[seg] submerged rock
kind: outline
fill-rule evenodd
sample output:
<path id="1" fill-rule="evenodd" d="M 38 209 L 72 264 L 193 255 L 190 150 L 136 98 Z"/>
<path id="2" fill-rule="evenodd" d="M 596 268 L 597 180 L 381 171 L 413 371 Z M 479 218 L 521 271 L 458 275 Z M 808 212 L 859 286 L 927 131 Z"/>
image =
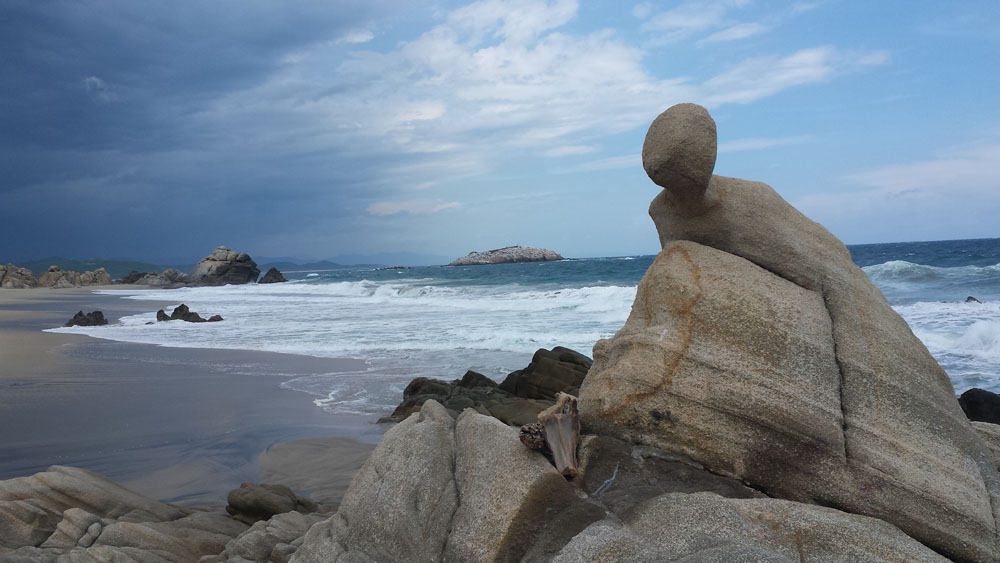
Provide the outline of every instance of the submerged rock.
<path id="1" fill-rule="evenodd" d="M 102 311 L 95 311 L 85 314 L 81 310 L 77 314 L 64 325 L 65 327 L 80 326 L 98 326 L 107 325 L 108 323 L 103 314 Z"/>
<path id="2" fill-rule="evenodd" d="M 262 284 L 279 283 L 288 281 L 283 275 L 280 271 L 273 267 L 272 266 L 258 282 Z"/>
<path id="3" fill-rule="evenodd" d="M 218 285 L 254 283 L 260 277 L 260 271 L 254 261 L 245 253 L 237 253 L 224 246 L 219 246 L 212 253 L 201 260 L 190 273 L 189 278 L 191 283 L 203 285 Z"/>
<path id="4" fill-rule="evenodd" d="M 650 126 L 642 157 L 649 176 L 664 188 L 649 206 L 663 249 L 639 285 L 630 318 L 615 336 L 594 345 L 595 362 L 579 392 L 584 430 L 685 454 L 714 472 L 736 478 L 772 496 L 880 518 L 940 552 L 960 560 L 1000 560 L 994 506 L 1000 506 L 1000 478 L 985 445 L 962 414 L 947 375 L 833 235 L 795 210 L 766 184 L 711 175 L 715 157 L 715 127 L 704 108 L 687 103 L 667 110 Z"/>
<path id="5" fill-rule="evenodd" d="M 16 289 L 37 287 L 38 283 L 30 269 L 15 266 L 9 263 L 5 265 L 0 265 L 0 288 Z"/>
<path id="6" fill-rule="evenodd" d="M 467 255 L 451 262 L 447 266 L 456 266 L 479 265 L 509 263 L 552 261 L 563 260 L 562 256 L 552 250 L 522 246 L 512 246 L 481 252 L 471 252 Z"/>

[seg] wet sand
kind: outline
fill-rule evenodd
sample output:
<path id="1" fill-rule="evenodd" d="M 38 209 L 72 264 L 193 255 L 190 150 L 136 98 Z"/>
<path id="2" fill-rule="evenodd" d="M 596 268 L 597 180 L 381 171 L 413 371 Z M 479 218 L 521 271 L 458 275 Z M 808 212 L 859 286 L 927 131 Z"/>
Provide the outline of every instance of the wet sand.
<path id="1" fill-rule="evenodd" d="M 185 504 L 224 505 L 226 493 L 244 481 L 261 481 L 257 457 L 270 448 L 281 452 L 280 458 L 271 457 L 271 467 L 286 467 L 286 472 L 270 472 L 270 483 L 287 477 L 289 486 L 301 491 L 305 482 L 331 501 L 338 500 L 335 482 L 347 482 L 386 428 L 368 417 L 329 414 L 313 404 L 311 395 L 279 387 L 289 374 L 307 375 L 359 369 L 360 360 L 319 358 L 263 352 L 173 348 L 107 341 L 76 335 L 44 333 L 40 330 L 61 325 L 78 311 L 102 310 L 112 324 L 122 316 L 152 310 L 177 303 L 128 300 L 92 293 L 89 288 L 71 289 L 0 290 L 0 479 L 33 474 L 53 464 L 72 465 L 96 471 L 153 498 Z M 274 448 L 279 443 L 318 437 L 344 439 L 295 443 Z M 327 469 L 314 461 L 324 458 L 345 461 Z"/>

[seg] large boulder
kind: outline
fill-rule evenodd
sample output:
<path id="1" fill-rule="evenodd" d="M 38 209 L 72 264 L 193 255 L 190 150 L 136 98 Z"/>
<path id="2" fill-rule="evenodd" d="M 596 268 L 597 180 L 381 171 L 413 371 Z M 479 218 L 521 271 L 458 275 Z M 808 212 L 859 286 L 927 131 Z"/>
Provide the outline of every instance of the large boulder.
<path id="1" fill-rule="evenodd" d="M 87 271 L 81 274 L 79 280 L 79 285 L 84 286 L 96 286 L 111 285 L 113 281 L 109 273 L 102 267 L 101 267 L 93 271 Z"/>
<path id="2" fill-rule="evenodd" d="M 311 528 L 292 560 L 298 563 L 365 561 L 448 561 L 463 562 L 519 560 L 560 506 L 582 503 L 583 493 L 573 488 L 542 455 L 522 447 L 515 430 L 493 418 L 466 409 L 457 421 L 436 401 L 427 401 L 420 411 L 387 432 L 372 455 L 354 479 L 336 516 Z M 576 524 L 575 532 L 596 518 L 592 517 Z"/>
<path id="3" fill-rule="evenodd" d="M 594 346 L 595 362 L 580 391 L 580 413 L 586 430 L 685 454 L 712 471 L 735 478 L 771 496 L 830 507 L 882 519 L 951 558 L 972 561 L 1000 559 L 994 506 L 1000 506 L 1000 478 L 986 447 L 962 413 L 947 375 L 852 259 L 843 244 L 821 226 L 804 217 L 766 184 L 711 175 L 715 151 L 715 125 L 702 107 L 684 103 L 665 112 L 651 125 L 642 154 L 648 174 L 664 188 L 649 207 L 663 250 L 640 283 L 630 317 L 617 335 Z M 660 153 L 684 147 L 679 158 Z"/>
<path id="4" fill-rule="evenodd" d="M 9 263 L 5 265 L 0 265 L 0 288 L 16 289 L 37 287 L 38 283 L 30 269 L 18 267 Z"/>
<path id="5" fill-rule="evenodd" d="M 38 278 L 38 286 L 49 288 L 63 288 L 76 287 L 80 285 L 80 276 L 79 272 L 62 270 L 58 265 L 51 265 L 46 272 L 43 272 Z"/>
<path id="6" fill-rule="evenodd" d="M 144 274 L 138 277 L 134 277 L 131 273 L 127 279 L 133 279 L 129 282 L 123 281 L 123 283 L 133 283 L 139 285 L 172 288 L 187 286 L 190 282 L 189 275 L 171 268 L 169 268 L 160 273 L 153 272 Z"/>
<path id="7" fill-rule="evenodd" d="M 235 252 L 224 246 L 219 246 L 214 251 L 199 262 L 189 275 L 189 282 L 202 285 L 219 285 L 255 283 L 260 275 L 260 270 L 248 254 Z"/>
<path id="8" fill-rule="evenodd" d="M 65 323 L 64 327 L 81 326 L 98 326 L 107 325 L 108 321 L 104 316 L 102 311 L 95 311 L 84 314 L 83 311 L 79 311 L 74 317 Z"/>
<path id="9" fill-rule="evenodd" d="M 228 492 L 226 511 L 237 520 L 251 525 L 262 520 L 267 520 L 275 515 L 294 511 L 305 514 L 317 511 L 317 505 L 308 499 L 299 496 L 286 486 L 278 484 L 268 484 L 242 483 L 240 487 Z"/>
<path id="10" fill-rule="evenodd" d="M 593 362 L 590 358 L 573 350 L 560 346 L 556 346 L 550 350 L 544 349 L 537 350 L 526 368 L 510 373 L 499 388 L 519 397 L 554 401 L 559 392 L 576 395 Z"/>
<path id="11" fill-rule="evenodd" d="M 273 267 L 272 266 L 258 282 L 258 283 L 263 284 L 277 283 L 286 282 L 287 280 L 279 270 Z"/>

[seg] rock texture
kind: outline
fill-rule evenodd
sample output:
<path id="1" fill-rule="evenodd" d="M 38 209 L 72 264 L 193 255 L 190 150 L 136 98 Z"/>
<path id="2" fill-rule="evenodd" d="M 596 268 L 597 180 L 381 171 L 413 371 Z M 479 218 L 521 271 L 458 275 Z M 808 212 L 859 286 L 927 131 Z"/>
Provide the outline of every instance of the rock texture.
<path id="1" fill-rule="evenodd" d="M 480 252 L 471 252 L 467 255 L 451 262 L 447 266 L 460 266 L 511 263 L 552 261 L 563 260 L 562 256 L 551 250 L 522 246 L 511 246 L 498 249 Z"/>
<path id="2" fill-rule="evenodd" d="M 649 207 L 664 248 L 639 285 L 631 316 L 617 335 L 594 346 L 595 362 L 579 393 L 583 429 L 685 454 L 712 471 L 739 479 L 771 496 L 830 507 L 882 519 L 951 558 L 971 561 L 1000 559 L 994 506 L 1000 506 L 1000 480 L 986 447 L 960 411 L 948 377 L 852 259 L 843 244 L 822 227 L 803 216 L 765 184 L 711 175 L 715 152 L 715 127 L 702 107 L 686 104 L 667 110 L 651 125 L 642 154 L 649 176 L 665 188 Z"/>
<path id="3" fill-rule="evenodd" d="M 0 288 L 15 289 L 28 288 L 37 287 L 38 283 L 30 269 L 18 267 L 9 263 L 5 265 L 0 265 Z"/>
<path id="4" fill-rule="evenodd" d="M 279 283 L 288 281 L 283 275 L 280 271 L 273 267 L 272 266 L 258 282 L 262 284 Z"/>
<path id="5" fill-rule="evenodd" d="M 243 284 L 256 282 L 260 275 L 260 270 L 248 254 L 235 252 L 224 246 L 219 246 L 214 251 L 199 262 L 189 275 L 190 282 L 201 285 L 212 285 Z"/>
<path id="6" fill-rule="evenodd" d="M 183 562 L 196 561 L 202 556 L 219 554 L 231 540 L 246 530 L 246 526 L 219 512 L 190 512 L 143 497 L 99 475 L 77 468 L 53 466 L 48 471 L 34 475 L 0 482 L 0 562 L 67 561 L 124 561 Z"/>
<path id="7" fill-rule="evenodd" d="M 275 515 L 268 520 L 255 523 L 251 528 L 228 543 L 222 553 L 216 556 L 205 556 L 198 563 L 245 563 L 250 562 L 273 563 L 287 563 L 304 541 L 304 537 L 311 526 L 327 518 L 327 516 L 312 514 L 305 515 L 294 511 Z"/>
<path id="8" fill-rule="evenodd" d="M 535 353 L 530 364 L 524 369 L 510 373 L 500 385 L 483 375 L 470 370 L 460 380 L 447 381 L 428 378 L 416 378 L 406 386 L 403 400 L 390 416 L 382 418 L 379 422 L 399 422 L 420 409 L 425 401 L 432 399 L 440 403 L 456 416 L 465 408 L 473 408 L 480 413 L 493 416 L 508 424 L 519 426 L 535 422 L 539 413 L 552 405 L 560 392 L 576 394 L 591 364 L 590 358 L 564 347 L 555 347 L 551 350 L 540 349 Z"/>
<path id="9" fill-rule="evenodd" d="M 95 311 L 85 314 L 80 310 L 74 317 L 65 323 L 64 327 L 81 326 L 98 326 L 107 325 L 108 322 L 101 311 Z"/>
<path id="10" fill-rule="evenodd" d="M 317 505 L 311 501 L 297 495 L 286 486 L 277 484 L 266 484 L 244 483 L 238 488 L 233 490 L 228 493 L 226 511 L 237 520 L 249 524 L 254 524 L 259 521 L 269 519 L 275 515 L 295 511 L 305 514 L 317 511 Z"/>
<path id="11" fill-rule="evenodd" d="M 171 268 L 165 270 L 160 274 L 153 272 L 144 274 L 136 278 L 132 281 L 122 283 L 132 283 L 140 285 L 152 286 L 170 288 L 182 287 L 190 284 L 191 281 L 189 275 Z M 129 278 L 134 277 L 130 274 Z"/>

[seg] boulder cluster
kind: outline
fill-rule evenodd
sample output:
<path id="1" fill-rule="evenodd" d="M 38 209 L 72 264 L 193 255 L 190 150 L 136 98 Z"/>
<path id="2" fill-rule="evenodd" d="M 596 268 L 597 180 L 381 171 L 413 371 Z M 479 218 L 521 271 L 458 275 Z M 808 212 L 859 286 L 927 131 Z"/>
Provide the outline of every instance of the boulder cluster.
<path id="1" fill-rule="evenodd" d="M 563 260 L 562 256 L 551 250 L 517 245 L 480 252 L 471 252 L 467 255 L 451 262 L 447 266 L 457 266 L 480 265 L 510 263 L 533 262 L 554 261 Z"/>
<path id="2" fill-rule="evenodd" d="M 190 311 L 189 307 L 184 304 L 180 304 L 174 308 L 169 316 L 163 309 L 158 310 L 156 314 L 156 320 L 159 322 L 164 322 L 176 320 L 181 320 L 187 322 L 197 323 L 208 322 L 216 322 L 224 320 L 220 315 L 216 314 L 207 319 L 203 318 L 196 312 Z"/>
<path id="3" fill-rule="evenodd" d="M 55 265 L 50 266 L 48 270 L 35 279 L 31 270 L 8 264 L 0 267 L 0 287 L 4 288 L 15 289 L 39 287 L 52 288 L 63 288 L 87 286 L 112 285 L 112 278 L 103 267 L 92 271 L 80 272 L 63 270 Z"/>
<path id="4" fill-rule="evenodd" d="M 495 417 L 507 424 L 519 426 L 535 422 L 539 413 L 551 406 L 559 393 L 577 394 L 593 360 L 565 347 L 555 347 L 551 350 L 539 349 L 533 356 L 531 362 L 525 369 L 511 372 L 500 385 L 478 372 L 469 371 L 459 380 L 448 381 L 428 378 L 416 378 L 408 384 L 403 393 L 404 399 L 391 415 L 383 418 L 378 422 L 400 422 L 419 410 L 426 401 L 434 399 L 455 416 L 466 408 L 472 408 L 482 414 Z"/>

